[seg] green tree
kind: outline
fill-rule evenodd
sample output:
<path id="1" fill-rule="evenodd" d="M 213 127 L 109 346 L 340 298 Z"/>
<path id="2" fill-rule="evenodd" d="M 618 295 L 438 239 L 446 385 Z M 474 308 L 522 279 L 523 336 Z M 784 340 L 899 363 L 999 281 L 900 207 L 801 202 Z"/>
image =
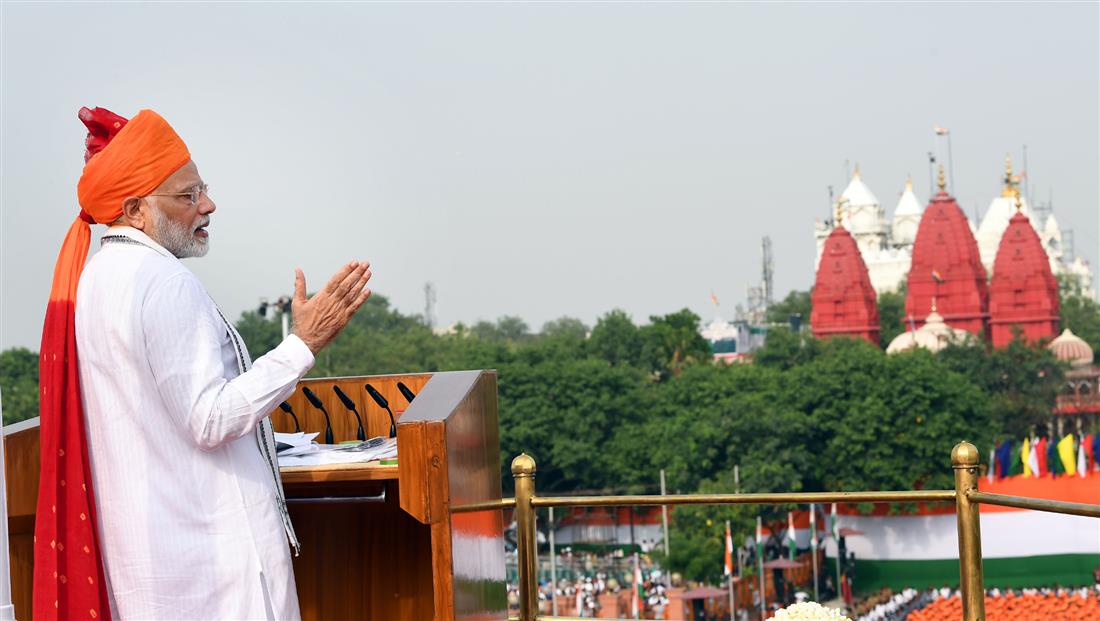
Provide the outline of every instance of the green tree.
<path id="1" fill-rule="evenodd" d="M 650 316 L 651 323 L 639 329 L 642 342 L 642 358 L 648 362 L 650 370 L 664 377 L 679 375 L 687 365 L 700 362 L 709 362 L 712 356 L 710 345 L 699 333 L 699 316 L 686 308 L 677 312 L 661 316 Z"/>
<path id="2" fill-rule="evenodd" d="M 579 319 L 568 317 L 562 317 L 557 319 L 546 322 L 543 326 L 540 334 L 545 337 L 564 337 L 582 340 L 586 337 L 589 328 Z"/>
<path id="3" fill-rule="evenodd" d="M 763 347 L 754 352 L 753 357 L 754 362 L 762 366 L 781 369 L 786 369 L 803 364 L 813 359 L 818 354 L 821 341 L 805 333 L 794 334 L 787 327 L 774 327 L 768 330 Z"/>
<path id="4" fill-rule="evenodd" d="M 1065 371 L 1049 351 L 1040 346 L 1027 343 L 1017 337 L 1008 346 L 988 351 L 984 345 L 970 341 L 964 344 L 951 344 L 937 355 L 947 368 L 967 376 L 970 382 L 985 394 L 990 403 L 992 424 L 991 431 L 982 441 L 992 441 L 1000 432 L 1016 439 L 1028 433 L 1036 426 L 1049 420 L 1056 395 L 1063 381 Z"/>
<path id="5" fill-rule="evenodd" d="M 39 412 L 39 363 L 37 354 L 25 348 L 13 348 L 0 352 L 0 389 L 2 393 L 3 423 L 10 424 L 38 416 Z"/>
<path id="6" fill-rule="evenodd" d="M 625 311 L 615 309 L 598 319 L 596 324 L 592 331 L 587 344 L 588 351 L 593 355 L 615 365 L 623 364 L 637 366 L 641 366 L 641 357 L 643 342 L 638 328 Z"/>
<path id="7" fill-rule="evenodd" d="M 792 315 L 799 315 L 803 329 L 810 329 L 810 319 L 812 308 L 811 297 L 812 291 L 791 290 L 784 299 L 771 305 L 768 309 L 766 315 L 766 321 L 771 324 L 788 325 Z"/>
<path id="8" fill-rule="evenodd" d="M 1059 276 L 1060 308 L 1063 329 L 1067 328 L 1084 340 L 1092 347 L 1095 361 L 1100 354 L 1100 306 L 1095 299 L 1088 297 L 1081 291 L 1079 281 Z"/>
<path id="9" fill-rule="evenodd" d="M 253 359 L 260 357 L 275 348 L 282 340 L 281 322 L 277 316 L 275 322 L 262 316 L 257 311 L 245 311 L 237 321 L 235 326 L 248 348 L 250 354 Z"/>
<path id="10" fill-rule="evenodd" d="M 879 316 L 880 332 L 880 344 L 883 349 L 889 346 L 890 342 L 897 336 L 908 329 L 906 325 L 905 303 L 907 290 L 906 284 L 903 280 L 896 291 L 885 292 L 877 296 L 877 307 Z"/>

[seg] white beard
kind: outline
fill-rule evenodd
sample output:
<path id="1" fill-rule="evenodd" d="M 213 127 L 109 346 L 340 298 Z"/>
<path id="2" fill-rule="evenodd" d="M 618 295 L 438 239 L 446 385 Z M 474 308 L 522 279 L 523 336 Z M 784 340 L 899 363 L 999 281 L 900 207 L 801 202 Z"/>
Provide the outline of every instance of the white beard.
<path id="1" fill-rule="evenodd" d="M 194 229 L 176 222 L 166 217 L 158 207 L 150 210 L 153 216 L 152 238 L 177 258 L 201 257 L 206 255 L 209 250 L 208 239 L 196 236 Z"/>

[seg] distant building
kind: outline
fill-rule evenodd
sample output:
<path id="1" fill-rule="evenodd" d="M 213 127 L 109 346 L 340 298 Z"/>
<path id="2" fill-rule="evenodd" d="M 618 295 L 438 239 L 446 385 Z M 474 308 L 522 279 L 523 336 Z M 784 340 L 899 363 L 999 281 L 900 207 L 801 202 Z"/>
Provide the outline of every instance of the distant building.
<path id="1" fill-rule="evenodd" d="M 821 338 L 833 336 L 854 336 L 878 344 L 880 330 L 876 295 L 871 283 L 856 239 L 841 225 L 831 231 L 823 246 L 822 256 L 819 261 L 811 297 L 812 307 L 810 322 L 814 336 Z"/>
<path id="2" fill-rule="evenodd" d="M 994 347 L 1002 347 L 1010 343 L 1018 332 L 1028 341 L 1050 340 L 1057 336 L 1060 317 L 1058 285 L 1039 236 L 1031 225 L 1028 217 L 1022 213 L 1022 198 L 1016 193 L 1017 211 L 1010 219 L 999 243 L 990 284 L 990 326 L 991 340 Z"/>
<path id="3" fill-rule="evenodd" d="M 986 272 L 981 262 L 978 247 L 968 222 L 954 197 L 946 192 L 942 166 L 939 177 L 939 191 L 932 199 L 922 215 L 912 250 L 912 261 L 908 275 L 905 311 L 908 319 L 919 327 L 934 308 L 941 314 L 946 324 L 984 338 L 986 334 L 988 315 L 988 288 Z"/>
<path id="4" fill-rule="evenodd" d="M 911 180 L 907 181 L 891 218 L 887 218 L 885 210 L 865 182 L 857 166 L 849 184 L 841 194 L 835 206 L 837 213 L 833 220 L 819 221 L 815 224 L 814 233 L 817 249 L 815 260 L 815 270 L 820 260 L 825 241 L 834 228 L 842 225 L 848 230 L 860 249 L 871 283 L 877 294 L 895 290 L 910 271 L 913 250 L 923 209 L 913 190 Z M 980 222 L 976 224 L 963 216 L 963 220 L 975 238 L 980 261 L 987 275 L 992 273 L 1001 238 L 1016 210 L 1015 197 L 1020 178 L 1013 173 L 1010 159 L 1006 157 L 1004 184 L 1001 194 L 993 199 Z M 1027 217 L 1038 236 L 1050 263 L 1052 274 L 1073 277 L 1086 295 L 1094 296 L 1092 272 L 1088 262 L 1078 257 L 1071 260 L 1067 257 L 1062 231 L 1052 212 L 1040 222 L 1023 196 L 1021 213 Z M 920 315 L 928 314 L 927 306 Z"/>
<path id="5" fill-rule="evenodd" d="M 816 222 L 814 233 L 817 245 L 815 268 L 819 264 L 826 240 L 836 227 L 842 226 L 849 231 L 860 251 L 871 283 L 877 293 L 896 290 L 908 271 L 911 258 L 911 250 L 916 233 L 916 226 L 921 214 L 920 203 L 913 192 L 911 181 L 907 182 L 894 214 L 893 221 L 886 218 L 884 210 L 875 196 L 864 182 L 857 166 L 849 185 L 841 194 L 835 206 L 836 215 L 832 221 Z"/>

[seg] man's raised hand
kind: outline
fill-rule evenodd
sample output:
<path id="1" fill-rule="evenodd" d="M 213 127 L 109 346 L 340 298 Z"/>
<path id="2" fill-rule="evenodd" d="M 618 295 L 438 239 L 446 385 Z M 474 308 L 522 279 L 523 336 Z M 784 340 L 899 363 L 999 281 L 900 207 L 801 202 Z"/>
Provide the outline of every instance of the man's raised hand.
<path id="1" fill-rule="evenodd" d="M 308 299 L 305 277 L 300 267 L 295 269 L 295 293 L 292 301 L 291 310 L 294 327 L 293 331 L 310 349 L 315 355 L 338 335 L 372 292 L 364 287 L 372 275 L 367 261 L 352 261 L 339 270 L 320 291 Z"/>

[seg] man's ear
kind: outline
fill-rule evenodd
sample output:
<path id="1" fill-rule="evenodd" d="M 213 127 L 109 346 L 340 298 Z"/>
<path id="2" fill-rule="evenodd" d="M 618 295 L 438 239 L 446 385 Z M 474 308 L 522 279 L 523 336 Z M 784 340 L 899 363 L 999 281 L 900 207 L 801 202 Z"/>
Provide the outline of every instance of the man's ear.
<path id="1" fill-rule="evenodd" d="M 122 219 L 127 225 L 140 230 L 144 230 L 148 224 L 146 211 L 142 209 L 143 199 L 136 197 L 128 197 L 123 202 L 123 208 Z"/>

